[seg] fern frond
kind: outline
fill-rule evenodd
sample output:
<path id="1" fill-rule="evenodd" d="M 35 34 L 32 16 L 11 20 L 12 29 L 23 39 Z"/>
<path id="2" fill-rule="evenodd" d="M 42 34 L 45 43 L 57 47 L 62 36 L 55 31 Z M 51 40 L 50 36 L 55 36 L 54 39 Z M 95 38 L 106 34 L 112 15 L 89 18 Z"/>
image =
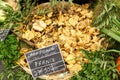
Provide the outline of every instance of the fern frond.
<path id="1" fill-rule="evenodd" d="M 118 17 L 120 17 L 119 14 L 120 10 L 120 6 L 117 4 L 120 2 L 119 0 L 105 0 L 106 1 L 101 1 L 97 3 L 99 4 L 95 7 L 94 12 L 93 24 L 94 26 L 98 26 L 99 28 L 103 28 L 104 27 L 108 28 L 112 27 L 112 17 L 120 18 Z M 118 1 L 118 3 L 116 2 Z"/>

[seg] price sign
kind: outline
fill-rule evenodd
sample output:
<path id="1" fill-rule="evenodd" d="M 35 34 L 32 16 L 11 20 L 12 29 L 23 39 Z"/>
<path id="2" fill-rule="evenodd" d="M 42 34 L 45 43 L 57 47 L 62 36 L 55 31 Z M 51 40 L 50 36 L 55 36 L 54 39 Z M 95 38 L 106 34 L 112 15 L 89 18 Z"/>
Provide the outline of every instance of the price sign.
<path id="1" fill-rule="evenodd" d="M 58 44 L 55 44 L 41 49 L 34 50 L 25 54 L 27 61 L 28 64 L 30 69 L 31 69 L 32 75 L 33 77 L 37 77 L 43 75 L 50 74 L 61 71 L 65 70 L 66 66 L 65 67 L 65 63 L 62 56 L 61 55 L 60 51 L 59 46 Z"/>
<path id="2" fill-rule="evenodd" d="M 3 29 L 1 30 L 0 31 L 0 41 L 6 40 L 5 39 L 8 34 L 10 30 L 11 29 Z"/>

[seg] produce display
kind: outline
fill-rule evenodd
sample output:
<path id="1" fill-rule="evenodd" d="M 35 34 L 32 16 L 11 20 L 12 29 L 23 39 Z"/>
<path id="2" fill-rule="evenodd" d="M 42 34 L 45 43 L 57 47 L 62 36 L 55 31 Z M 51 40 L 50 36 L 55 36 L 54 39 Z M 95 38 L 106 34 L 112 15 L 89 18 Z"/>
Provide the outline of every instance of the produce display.
<path id="1" fill-rule="evenodd" d="M 65 71 L 47 75 L 43 75 L 38 78 L 35 79 L 38 80 L 42 79 L 51 80 L 110 80 L 112 79 L 119 80 L 119 67 L 120 62 L 119 64 L 119 58 L 120 48 L 116 47 L 115 45 L 119 46 L 120 38 L 120 31 L 119 33 L 120 27 L 119 14 L 116 13 L 120 10 L 119 4 L 115 2 L 117 1 L 117 0 L 106 3 L 108 0 L 103 1 L 103 2 L 98 0 L 96 4 L 97 5 L 90 3 L 83 4 L 81 5 L 74 3 L 70 0 L 68 2 L 52 0 L 50 2 L 39 4 L 38 5 L 36 1 L 29 0 L 25 1 L 20 0 L 18 3 L 19 4 L 17 8 L 8 6 L 8 3 L 5 3 L 7 6 L 0 5 L 1 9 L 0 12 L 3 14 L 0 14 L 1 21 L 0 23 L 2 27 L 0 25 L 0 29 L 10 29 L 10 31 L 5 40 L 0 42 L 0 59 L 4 62 L 6 71 L 5 69 L 0 75 L 1 80 L 2 79 L 4 78 L 4 74 L 9 74 L 9 76 L 7 76 L 8 80 L 10 79 L 21 80 L 34 80 L 30 74 L 31 74 L 31 72 L 28 66 L 25 56 L 26 53 L 34 50 L 37 49 L 43 48 L 54 44 L 59 44 L 61 52 L 62 55 L 66 65 L 66 69 Z M 101 9 L 96 13 L 94 12 L 98 10 L 96 9 Z M 89 8 L 93 8 L 95 10 L 93 10 Z M 92 1 L 95 3 L 94 0 Z"/>
<path id="2" fill-rule="evenodd" d="M 43 4 L 36 6 L 34 12 L 32 12 L 30 22 L 26 25 L 23 24 L 23 25 L 19 27 L 18 26 L 16 31 L 20 33 L 18 34 L 21 35 L 21 38 L 25 39 L 30 42 L 33 43 L 36 48 L 42 48 L 56 43 L 60 45 L 60 49 L 63 57 L 66 63 L 67 68 L 71 75 L 76 72 L 80 71 L 82 68 L 81 63 L 83 62 L 88 63 L 88 60 L 85 58 L 83 53 L 79 51 L 81 50 L 79 49 L 84 49 L 92 51 L 100 50 L 101 46 L 102 47 L 101 43 L 104 39 L 98 37 L 99 33 L 99 30 L 94 27 L 91 27 L 92 19 L 93 12 L 92 11 L 87 8 L 89 8 L 89 4 L 79 5 L 76 4 L 70 5 L 68 3 L 64 3 L 64 8 L 62 8 L 67 10 L 64 13 L 61 7 L 61 11 L 59 7 L 59 6 L 63 6 L 60 4 L 54 7 L 56 8 L 47 13 L 42 15 L 40 15 L 37 13 L 40 8 L 44 8 L 40 6 L 43 5 L 50 5 L 48 4 Z M 22 66 L 27 68 L 28 67 L 26 62 L 23 61 L 25 61 L 25 57 L 24 55 L 27 51 L 31 51 L 27 48 L 24 47 L 20 49 L 20 53 L 23 55 L 18 62 L 18 64 L 21 64 Z M 49 8 L 48 6 L 46 9 Z M 15 33 L 15 30 L 14 31 Z M 72 68 L 73 67 L 75 68 Z"/>

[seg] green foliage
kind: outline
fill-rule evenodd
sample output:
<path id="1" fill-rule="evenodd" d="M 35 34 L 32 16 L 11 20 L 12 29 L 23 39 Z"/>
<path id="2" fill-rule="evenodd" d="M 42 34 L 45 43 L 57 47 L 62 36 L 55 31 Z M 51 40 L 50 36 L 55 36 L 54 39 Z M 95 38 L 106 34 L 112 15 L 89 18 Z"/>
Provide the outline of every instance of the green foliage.
<path id="1" fill-rule="evenodd" d="M 113 57 L 113 53 L 120 53 L 120 51 L 114 50 L 103 50 L 92 52 L 84 50 L 82 50 L 86 56 L 88 58 L 89 62 L 88 64 L 83 64 L 83 65 L 82 69 L 83 68 L 80 72 L 79 70 L 79 73 L 72 77 L 70 80 L 119 80 L 118 73 L 117 68 L 116 70 L 115 58 Z"/>
<path id="2" fill-rule="evenodd" d="M 30 20 L 32 11 L 33 10 L 36 4 L 36 2 L 37 0 L 32 1 L 34 0 L 20 0 L 18 1 L 19 7 L 19 11 L 21 11 L 22 16 L 23 14 L 22 20 L 23 20 L 22 23 L 27 24 L 29 23 L 31 19 Z M 23 19 L 23 18 L 24 18 L 25 19 Z"/>
<path id="3" fill-rule="evenodd" d="M 114 1 L 115 0 L 106 0 L 102 1 L 99 1 L 97 5 L 94 9 L 94 15 L 95 15 L 93 19 L 93 25 L 101 29 L 102 28 L 108 28 L 108 29 L 112 27 L 112 18 L 119 18 L 120 16 L 119 15 L 120 9 Z M 117 1 L 120 2 L 119 0 Z"/>
<path id="4" fill-rule="evenodd" d="M 50 10 L 48 9 L 41 9 L 37 11 L 37 15 L 42 15 L 50 12 Z"/>
<path id="5" fill-rule="evenodd" d="M 72 0 L 68 0 L 68 2 L 72 3 L 74 1 Z"/>
<path id="6" fill-rule="evenodd" d="M 16 61 L 20 58 L 20 54 L 18 50 L 19 44 L 18 40 L 17 40 L 15 35 L 11 34 L 9 34 L 4 41 L 0 42 L 0 60 L 3 60 L 4 62 L 5 67 L 12 67 L 10 66 L 14 65 L 15 61 Z"/>
<path id="7" fill-rule="evenodd" d="M 22 14 L 25 16 L 29 16 L 27 15 L 31 12 L 35 5 L 37 0 L 34 0 L 34 3 L 33 0 L 19 0 L 18 2 L 20 6 L 19 5 L 21 12 L 22 10 Z"/>
<path id="8" fill-rule="evenodd" d="M 4 64 L 4 69 L 3 70 L 0 74 L 0 80 L 5 80 L 3 79 L 10 80 L 39 80 L 41 79 L 36 79 L 32 78 L 32 76 L 24 71 L 21 67 L 16 64 L 16 61 L 20 59 L 20 54 L 18 49 L 19 47 L 19 41 L 17 40 L 15 35 L 11 34 L 9 34 L 5 40 L 1 42 L 0 43 L 0 60 L 2 60 Z"/>
<path id="9" fill-rule="evenodd" d="M 50 3 L 52 7 L 53 7 L 60 2 L 65 2 L 65 0 L 50 0 Z M 66 0 L 70 3 L 72 3 L 74 1 L 72 0 Z M 64 6 L 64 4 L 61 5 Z"/>
<path id="10" fill-rule="evenodd" d="M 22 21 L 23 16 L 21 11 L 18 9 L 18 11 L 16 13 L 13 9 L 13 8 L 8 5 L 5 6 L 1 5 L 0 6 L 0 7 L 4 12 L 6 18 L 5 21 L 0 23 L 0 28 L 10 28 L 11 26 L 10 27 L 11 23 L 19 22 Z"/>
<path id="11" fill-rule="evenodd" d="M 51 0 L 50 3 L 53 8 L 58 2 L 57 0 Z"/>
<path id="12" fill-rule="evenodd" d="M 40 79 L 35 78 L 37 79 L 33 78 L 31 78 L 33 77 L 24 71 L 23 70 L 20 66 L 12 66 L 14 67 L 4 69 L 2 73 L 0 73 L 0 80 L 5 80 L 3 79 L 10 80 L 42 80 Z"/>
<path id="13" fill-rule="evenodd" d="M 115 19 L 117 18 L 112 18 L 112 22 L 111 23 L 113 24 L 111 28 L 108 29 L 106 28 L 101 29 L 101 33 L 102 32 L 107 35 L 109 36 L 120 43 L 120 30 L 119 32 L 120 28 L 120 24 L 119 20 Z"/>
<path id="14" fill-rule="evenodd" d="M 36 0 L 34 2 L 31 0 L 18 0 L 18 10 L 16 11 L 14 11 L 12 7 L 8 5 L 5 6 L 1 5 L 0 4 L 0 9 L 1 9 L 5 12 L 5 16 L 6 18 L 4 22 L 0 22 L 0 28 L 10 28 L 14 26 L 15 25 L 17 25 L 13 23 L 19 22 L 23 22 L 24 21 L 23 18 L 27 16 L 28 17 L 31 15 L 29 14 L 32 10 L 35 5 L 36 1 Z M 12 22 L 12 26 L 10 26 L 11 24 Z"/>
<path id="15" fill-rule="evenodd" d="M 94 6 L 93 12 L 94 11 L 93 23 L 92 25 L 100 29 L 101 32 L 100 37 L 102 34 L 102 37 L 106 37 L 106 41 L 110 43 L 109 49 L 110 48 L 114 45 L 116 45 L 116 41 L 120 41 L 120 39 L 118 35 L 117 36 L 115 31 L 117 30 L 117 34 L 119 33 L 119 29 L 118 31 L 117 28 L 115 24 L 112 22 L 115 20 L 116 18 L 116 20 L 120 18 L 120 14 L 119 16 L 120 10 L 120 5 L 117 3 L 120 3 L 120 0 L 97 0 L 98 2 L 97 1 L 95 5 Z M 116 35 L 117 37 L 117 38 L 115 37 Z"/>

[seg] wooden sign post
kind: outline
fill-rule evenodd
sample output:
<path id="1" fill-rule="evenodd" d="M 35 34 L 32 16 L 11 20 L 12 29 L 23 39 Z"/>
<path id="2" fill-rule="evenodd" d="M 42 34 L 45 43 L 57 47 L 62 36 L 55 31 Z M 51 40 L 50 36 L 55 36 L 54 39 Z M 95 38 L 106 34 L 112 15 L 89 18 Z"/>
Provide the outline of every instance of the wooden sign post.
<path id="1" fill-rule="evenodd" d="M 28 64 L 30 69 L 31 69 L 32 75 L 33 77 L 37 77 L 43 75 L 50 74 L 61 71 L 65 70 L 66 66 L 65 67 L 65 63 L 62 56 L 60 52 L 59 45 L 57 44 L 55 44 L 41 49 L 34 50 L 25 54 L 27 61 Z"/>

